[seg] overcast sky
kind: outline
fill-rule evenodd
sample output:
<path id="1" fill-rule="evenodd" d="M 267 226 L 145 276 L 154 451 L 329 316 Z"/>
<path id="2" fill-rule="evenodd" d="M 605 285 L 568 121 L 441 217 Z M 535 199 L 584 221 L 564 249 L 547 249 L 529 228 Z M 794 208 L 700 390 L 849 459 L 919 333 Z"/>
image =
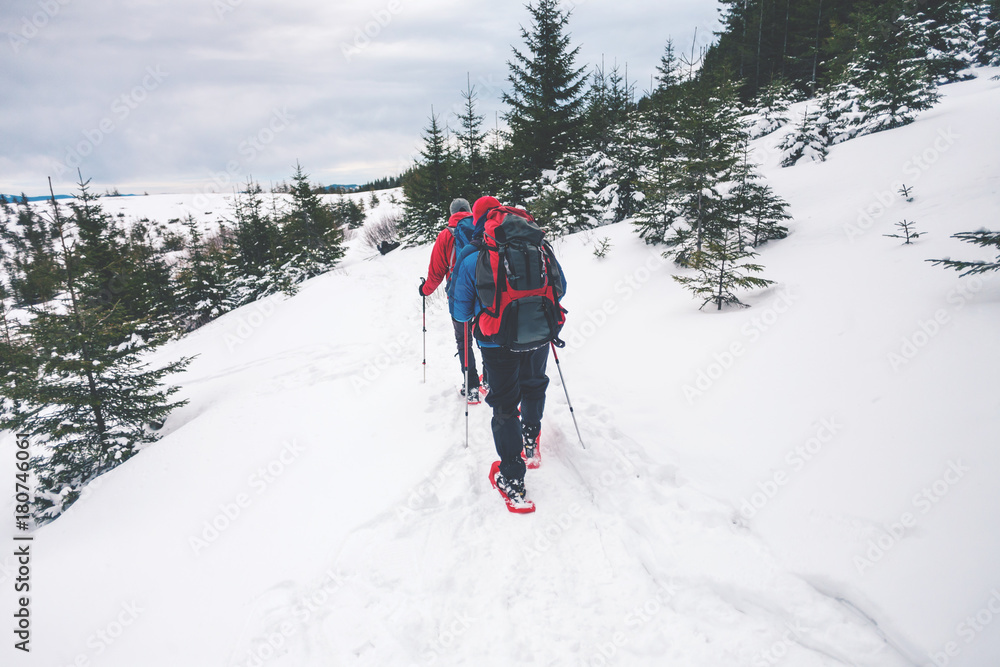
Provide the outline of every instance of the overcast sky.
<path id="1" fill-rule="evenodd" d="M 477 0 L 281 0 L 1 0 L 0 21 L 4 42 L 0 47 L 0 192 L 44 194 L 48 175 L 61 193 L 72 191 L 78 165 L 100 190 L 117 186 L 121 192 L 231 191 L 226 181 L 244 181 L 249 174 L 264 185 L 288 178 L 297 159 L 316 183 L 356 183 L 401 172 L 413 161 L 432 108 L 453 127 L 468 73 L 478 93 L 481 111 L 491 127 L 506 80 L 511 45 L 522 47 L 519 27 L 530 25 L 524 3 Z M 645 91 L 668 38 L 689 49 L 696 30 L 701 44 L 710 41 L 718 18 L 716 0 L 566 0 L 573 13 L 569 28 L 574 44 L 582 47 L 578 65 L 628 63 L 630 79 Z"/>

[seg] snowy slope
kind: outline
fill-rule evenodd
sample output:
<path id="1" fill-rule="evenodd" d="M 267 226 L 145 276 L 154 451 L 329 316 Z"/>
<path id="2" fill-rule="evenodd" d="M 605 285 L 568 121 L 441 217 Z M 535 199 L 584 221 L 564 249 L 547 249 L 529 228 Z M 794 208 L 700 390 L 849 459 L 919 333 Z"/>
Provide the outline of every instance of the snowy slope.
<path id="1" fill-rule="evenodd" d="M 258 303 L 228 315 L 161 351 L 162 357 L 199 354 L 179 381 L 191 403 L 168 419 L 163 440 L 105 477 L 62 518 L 39 532 L 34 547 L 34 653 L 17 664 L 58 665 L 622 665 L 992 665 L 1000 661 L 1000 623 L 958 626 L 991 604 L 997 581 L 1000 454 L 1000 361 L 995 342 L 1000 320 L 1000 280 L 969 281 L 923 262 L 927 257 L 988 255 L 947 237 L 1000 220 L 1000 83 L 983 79 L 947 87 L 944 101 L 910 127 L 837 146 L 827 162 L 780 170 L 767 137 L 757 142 L 769 181 L 791 204 L 793 235 L 761 253 L 774 289 L 750 297 L 749 311 L 703 312 L 670 277 L 670 268 L 624 224 L 562 239 L 556 247 L 570 280 L 568 346 L 561 358 L 587 450 L 580 448 L 555 368 L 543 430 L 543 467 L 526 478 L 540 511 L 530 516 L 509 516 L 485 477 L 493 455 L 487 407 L 474 409 L 468 450 L 451 331 L 442 298 L 429 300 L 428 381 L 422 385 L 421 311 L 413 289 L 426 269 L 428 249 L 404 250 L 373 260 L 355 246 L 340 270 L 307 282 L 295 298 Z M 912 247 L 882 236 L 904 215 L 929 234 Z M 896 197 L 886 213 L 858 232 L 858 212 L 877 203 L 882 189 Z M 906 161 L 931 149 L 936 160 L 918 175 Z M 917 186 L 911 205 L 894 195 L 895 179 Z M 605 261 L 592 256 L 593 242 L 607 236 L 614 245 Z M 13 437 L 0 441 L 0 460 L 12 460 Z M 10 590 L 12 559 L 5 559 L 0 588 Z M 887 548 L 875 559 L 866 554 L 880 539 Z M 9 613 L 10 595 L 2 595 L 0 613 Z"/>
<path id="2" fill-rule="evenodd" d="M 124 213 L 127 218 L 144 218 L 164 222 L 171 219 L 182 219 L 190 214 L 197 220 L 203 219 L 207 221 L 231 216 L 233 193 L 209 193 L 193 193 L 164 194 L 127 197 L 105 197 L 100 200 L 105 210 L 113 215 Z M 343 195 L 351 199 L 364 201 L 367 205 L 370 194 L 361 192 Z M 379 192 L 380 197 L 385 194 L 387 200 L 390 195 L 401 196 L 401 188 Z M 322 199 L 331 203 L 336 202 L 340 195 L 321 195 Z M 281 195 L 281 199 L 290 200 L 290 195 Z M 44 207 L 47 203 L 42 201 L 35 204 Z M 270 196 L 265 192 L 265 198 Z"/>

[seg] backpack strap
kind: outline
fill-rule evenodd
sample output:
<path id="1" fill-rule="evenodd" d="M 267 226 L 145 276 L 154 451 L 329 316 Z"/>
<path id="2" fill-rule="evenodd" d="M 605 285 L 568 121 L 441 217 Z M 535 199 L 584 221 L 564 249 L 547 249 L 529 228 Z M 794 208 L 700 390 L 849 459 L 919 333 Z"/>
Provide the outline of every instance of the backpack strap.
<path id="1" fill-rule="evenodd" d="M 449 278 L 456 268 L 458 244 L 457 225 L 453 227 L 448 228 L 451 232 L 453 239 L 453 248 L 449 266 Z"/>

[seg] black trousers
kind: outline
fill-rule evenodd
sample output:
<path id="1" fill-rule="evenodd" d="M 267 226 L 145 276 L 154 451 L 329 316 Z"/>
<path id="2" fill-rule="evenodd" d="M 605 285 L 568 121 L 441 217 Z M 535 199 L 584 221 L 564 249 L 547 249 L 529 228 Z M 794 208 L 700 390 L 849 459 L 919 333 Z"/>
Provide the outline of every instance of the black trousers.
<path id="1" fill-rule="evenodd" d="M 466 344 L 466 329 L 468 329 L 468 345 L 465 353 L 468 359 L 468 382 L 470 388 L 475 388 L 480 385 L 479 376 L 473 351 L 473 336 L 471 328 L 471 322 L 465 323 L 455 320 L 453 320 L 454 329 L 458 353 L 460 369 L 465 369 L 465 364 L 463 353 L 463 349 Z"/>
<path id="2" fill-rule="evenodd" d="M 492 428 L 496 449 L 501 461 L 500 471 L 507 479 L 523 479 L 526 468 L 521 456 L 523 448 L 522 421 L 524 428 L 536 431 L 540 427 L 545 405 L 545 394 L 549 381 L 545 373 L 550 349 L 546 346 L 529 352 L 513 352 L 500 348 L 481 348 L 483 364 L 490 388 L 486 401 L 493 409 Z"/>

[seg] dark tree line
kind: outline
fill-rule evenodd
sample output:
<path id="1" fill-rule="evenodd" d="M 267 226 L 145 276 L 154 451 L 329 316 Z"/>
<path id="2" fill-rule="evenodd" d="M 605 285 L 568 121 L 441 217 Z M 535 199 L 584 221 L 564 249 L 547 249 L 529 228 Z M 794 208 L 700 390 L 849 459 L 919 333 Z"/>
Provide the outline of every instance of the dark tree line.
<path id="1" fill-rule="evenodd" d="M 997 22 L 1000 18 L 1000 4 L 995 0 L 972 2 L 957 0 L 892 0 L 888 2 L 853 0 L 720 0 L 723 25 L 718 42 L 707 51 L 705 65 L 708 70 L 729 71 L 739 83 L 739 93 L 744 101 L 750 101 L 776 80 L 789 81 L 800 90 L 812 93 L 841 79 L 856 54 L 881 51 L 877 41 L 890 48 L 899 46 L 900 33 L 907 29 L 900 24 L 909 20 L 920 34 L 912 44 L 930 61 L 930 74 L 940 81 L 954 80 L 957 74 L 970 64 L 987 65 L 996 58 Z"/>

